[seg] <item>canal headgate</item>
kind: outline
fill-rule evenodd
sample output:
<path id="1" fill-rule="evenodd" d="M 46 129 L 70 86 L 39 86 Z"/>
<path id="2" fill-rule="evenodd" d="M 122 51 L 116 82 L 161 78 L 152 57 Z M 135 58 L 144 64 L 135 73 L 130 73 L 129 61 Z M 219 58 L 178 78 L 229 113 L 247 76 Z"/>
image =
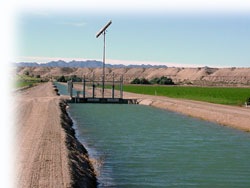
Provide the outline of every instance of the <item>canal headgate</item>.
<path id="1" fill-rule="evenodd" d="M 105 81 L 103 86 L 103 80 L 96 80 L 94 76 L 94 74 L 92 79 L 88 79 L 84 76 L 82 80 L 82 82 L 73 82 L 73 80 L 67 81 L 68 91 L 70 95 L 70 103 L 117 103 L 122 104 L 135 103 L 135 99 L 124 99 L 123 96 L 123 76 L 120 77 L 120 80 L 115 80 L 113 74 L 113 79 L 111 80 Z M 75 88 L 79 88 L 78 89 L 73 92 Z M 82 90 L 78 90 L 80 89 L 82 86 Z"/>

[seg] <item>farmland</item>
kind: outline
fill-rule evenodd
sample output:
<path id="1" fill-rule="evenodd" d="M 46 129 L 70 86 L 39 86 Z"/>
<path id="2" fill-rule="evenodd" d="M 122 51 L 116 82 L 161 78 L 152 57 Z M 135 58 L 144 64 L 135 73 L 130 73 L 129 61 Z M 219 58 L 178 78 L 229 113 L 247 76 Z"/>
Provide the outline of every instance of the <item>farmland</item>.
<path id="1" fill-rule="evenodd" d="M 173 98 L 180 98 L 194 100 L 202 101 L 219 104 L 233 105 L 237 105 L 242 106 L 245 102 L 247 97 L 250 97 L 250 88 L 225 88 L 219 87 L 221 88 L 213 87 L 187 87 L 173 86 L 169 87 L 159 86 L 139 86 L 127 85 L 123 87 L 124 91 L 133 93 L 150 95 L 165 96 Z"/>
<path id="2" fill-rule="evenodd" d="M 37 78 L 25 75 L 17 75 L 15 83 L 15 87 L 18 88 L 19 88 L 32 85 L 39 83 L 42 81 L 40 78 Z"/>

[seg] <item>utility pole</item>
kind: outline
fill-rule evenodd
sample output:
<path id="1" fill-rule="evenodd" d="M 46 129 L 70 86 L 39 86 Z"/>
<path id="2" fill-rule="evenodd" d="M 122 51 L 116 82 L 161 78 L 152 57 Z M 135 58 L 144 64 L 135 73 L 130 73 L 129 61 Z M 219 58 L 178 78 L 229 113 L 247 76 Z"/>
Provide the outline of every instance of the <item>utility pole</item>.
<path id="1" fill-rule="evenodd" d="M 110 25 L 112 24 L 112 21 L 110 21 L 97 33 L 96 38 L 98 38 L 102 33 L 104 37 L 104 42 L 103 57 L 103 68 L 102 83 L 102 98 L 104 98 L 104 94 L 105 78 L 105 40 L 106 30 L 109 26 Z"/>
<path id="2" fill-rule="evenodd" d="M 102 84 L 102 98 L 104 98 L 104 93 L 105 79 L 105 38 L 106 32 L 105 29 L 103 33 L 104 37 L 104 41 L 103 56 L 103 69 Z"/>

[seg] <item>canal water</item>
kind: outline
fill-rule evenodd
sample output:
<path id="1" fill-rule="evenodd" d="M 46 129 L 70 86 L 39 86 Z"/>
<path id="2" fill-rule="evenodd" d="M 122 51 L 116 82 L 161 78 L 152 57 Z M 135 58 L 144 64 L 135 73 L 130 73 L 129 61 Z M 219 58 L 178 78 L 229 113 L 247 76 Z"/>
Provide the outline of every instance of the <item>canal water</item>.
<path id="1" fill-rule="evenodd" d="M 199 188 L 245 188 L 250 187 L 250 134 L 223 126 L 189 117 L 176 113 L 147 106 L 118 104 L 70 104 L 69 111 L 77 131 L 77 136 L 87 149 L 91 158 L 95 159 L 97 162 L 95 166 L 99 174 L 98 177 L 99 187 L 145 188 L 150 187 Z"/>
<path id="2" fill-rule="evenodd" d="M 71 116 L 74 120 L 78 132 L 78 136 L 89 151 L 91 157 L 96 159 L 100 163 L 98 180 L 101 187 L 139 187 L 143 188 L 150 187 L 183 187 L 212 188 L 221 187 L 225 188 L 250 187 L 250 134 L 208 122 L 199 120 L 175 113 L 147 106 L 135 105 L 107 104 L 71 104 L 69 110 Z"/>
<path id="3" fill-rule="evenodd" d="M 69 95 L 68 91 L 67 86 L 64 85 L 60 83 L 56 82 L 54 82 L 54 86 L 55 84 L 58 90 L 59 90 L 59 94 L 62 95 Z M 76 91 L 78 91 L 73 88 L 72 91 L 72 93 L 75 97 L 77 93 Z"/>

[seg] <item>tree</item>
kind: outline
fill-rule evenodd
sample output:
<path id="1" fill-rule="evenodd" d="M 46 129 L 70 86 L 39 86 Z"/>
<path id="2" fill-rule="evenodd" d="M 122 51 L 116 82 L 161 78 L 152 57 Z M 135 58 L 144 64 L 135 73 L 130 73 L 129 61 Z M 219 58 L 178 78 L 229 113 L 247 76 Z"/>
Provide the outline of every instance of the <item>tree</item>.
<path id="1" fill-rule="evenodd" d="M 168 78 L 164 76 L 163 76 L 160 78 L 156 77 L 151 80 L 150 83 L 154 84 L 167 85 L 174 85 L 174 83 L 171 78 Z"/>
<path id="2" fill-rule="evenodd" d="M 28 76 L 29 76 L 29 72 L 28 71 L 24 74 Z"/>
<path id="3" fill-rule="evenodd" d="M 164 85 L 174 85 L 174 83 L 171 78 L 169 78 L 162 76 L 160 79 L 160 80 L 159 84 Z"/>
<path id="4" fill-rule="evenodd" d="M 58 82 L 66 82 L 66 80 L 64 76 L 61 76 L 56 79 Z"/>
<path id="5" fill-rule="evenodd" d="M 139 78 L 135 78 L 131 83 L 132 84 L 140 84 L 140 79 Z"/>
<path id="6" fill-rule="evenodd" d="M 40 75 L 36 75 L 36 78 L 40 78 Z"/>
<path id="7" fill-rule="evenodd" d="M 140 84 L 150 84 L 150 83 L 147 79 L 143 78 L 140 80 Z"/>
<path id="8" fill-rule="evenodd" d="M 135 78 L 131 83 L 132 84 L 150 84 L 150 83 L 147 79 L 143 78 L 140 80 L 139 78 Z"/>
<path id="9" fill-rule="evenodd" d="M 81 82 L 83 80 L 75 75 L 73 75 L 69 78 L 74 82 Z"/>
<path id="10" fill-rule="evenodd" d="M 160 78 L 156 77 L 151 80 L 150 81 L 151 84 L 159 84 L 160 80 Z"/>

